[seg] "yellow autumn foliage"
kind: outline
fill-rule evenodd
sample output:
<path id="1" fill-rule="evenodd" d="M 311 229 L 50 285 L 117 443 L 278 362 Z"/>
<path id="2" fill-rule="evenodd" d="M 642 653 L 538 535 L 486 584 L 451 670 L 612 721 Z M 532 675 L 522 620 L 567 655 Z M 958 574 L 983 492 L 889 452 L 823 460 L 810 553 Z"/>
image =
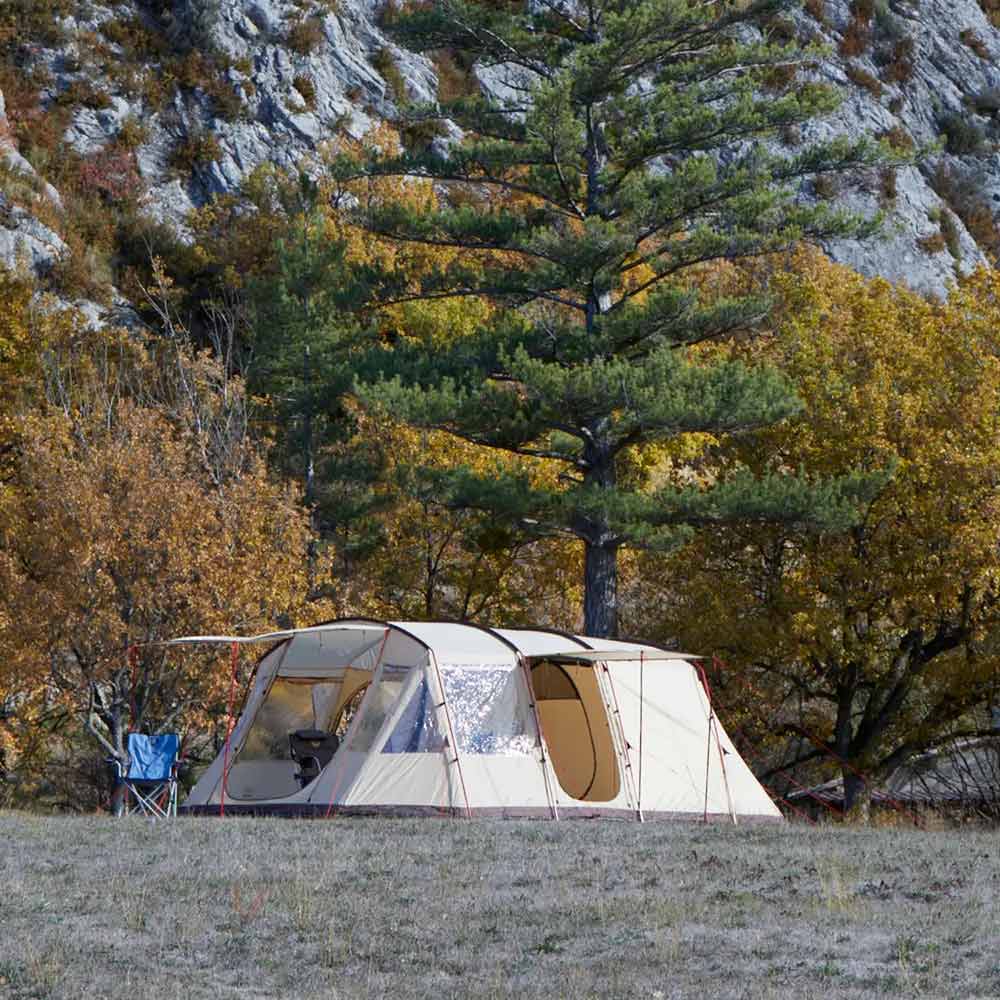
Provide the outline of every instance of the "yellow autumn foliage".
<path id="1" fill-rule="evenodd" d="M 984 268 L 958 284 L 946 302 L 928 299 L 880 280 L 870 281 L 813 253 L 801 253 L 791 269 L 774 273 L 770 282 L 780 301 L 775 334 L 755 350 L 789 374 L 805 405 L 801 417 L 720 446 L 715 457 L 723 467 L 736 463 L 756 470 L 804 468 L 821 477 L 891 469 L 893 474 L 851 531 L 834 535 L 794 525 L 725 527 L 706 532 L 669 562 L 657 599 L 650 601 L 667 619 L 661 629 L 698 652 L 722 652 L 730 663 L 732 702 L 750 704 L 759 732 L 816 733 L 846 756 L 877 772 L 948 734 L 978 731 L 978 712 L 1000 679 L 1000 275 Z M 787 697 L 798 706 L 795 713 L 778 709 Z"/>

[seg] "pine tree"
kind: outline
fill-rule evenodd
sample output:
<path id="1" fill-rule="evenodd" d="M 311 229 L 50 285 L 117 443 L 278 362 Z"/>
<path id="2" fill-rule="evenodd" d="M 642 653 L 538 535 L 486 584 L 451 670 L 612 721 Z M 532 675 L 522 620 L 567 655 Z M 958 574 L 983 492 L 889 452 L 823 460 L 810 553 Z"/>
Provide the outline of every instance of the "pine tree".
<path id="1" fill-rule="evenodd" d="M 463 139 L 391 155 L 372 154 L 362 168 L 367 175 L 430 177 L 443 196 L 426 208 L 364 202 L 357 210 L 363 224 L 384 238 L 465 249 L 469 252 L 401 297 L 486 296 L 505 307 L 490 328 L 432 351 L 402 344 L 378 353 L 357 386 L 360 397 L 418 426 L 441 428 L 484 446 L 557 461 L 565 466 L 564 489 L 541 489 L 523 477 L 454 470 L 438 486 L 456 504 L 482 507 L 537 533 L 569 532 L 585 544 L 585 631 L 613 636 L 618 628 L 617 557 L 622 546 L 670 548 L 687 539 L 695 526 L 723 519 L 769 517 L 839 522 L 849 517 L 851 484 L 810 485 L 800 477 L 735 475 L 710 489 L 643 486 L 620 475 L 629 451 L 688 432 L 732 433 L 780 420 L 799 408 L 790 386 L 775 372 L 726 360 L 708 363 L 691 349 L 702 342 L 758 328 L 770 307 L 761 293 L 725 298 L 700 294 L 691 277 L 711 261 L 732 261 L 782 251 L 803 240 L 862 234 L 875 225 L 800 195 L 813 176 L 881 163 L 885 150 L 869 140 L 835 139 L 779 154 L 777 136 L 835 108 L 838 99 L 826 86 L 789 79 L 817 53 L 775 41 L 769 33 L 788 4 L 785 0 L 535 0 L 528 2 L 447 2 L 412 5 L 389 18 L 399 42 L 419 51 L 449 50 L 503 82 L 480 94 L 430 108 L 406 107 L 404 135 L 441 135 L 428 125 L 448 117 L 462 128 Z M 358 168 L 344 161 L 336 168 L 348 175 Z"/>

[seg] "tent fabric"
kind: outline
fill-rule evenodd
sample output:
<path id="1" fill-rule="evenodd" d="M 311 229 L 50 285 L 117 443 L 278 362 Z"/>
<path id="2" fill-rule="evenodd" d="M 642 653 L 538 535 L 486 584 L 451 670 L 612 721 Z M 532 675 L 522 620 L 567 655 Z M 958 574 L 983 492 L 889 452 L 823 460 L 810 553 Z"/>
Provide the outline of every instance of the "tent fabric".
<path id="1" fill-rule="evenodd" d="M 228 771 L 223 752 L 201 775 L 182 811 L 218 811 L 224 795 L 225 811 L 325 815 L 342 812 L 573 817 L 599 815 L 777 820 L 780 814 L 715 719 L 691 658 L 644 644 L 576 636 L 542 628 L 501 629 L 441 622 L 390 622 L 348 619 L 300 630 L 263 634 L 270 645 L 258 662 L 254 680 L 232 732 Z M 304 727 L 338 732 L 340 747 L 316 778 L 298 773 L 287 749 L 287 733 Z"/>
<path id="2" fill-rule="evenodd" d="M 128 779 L 132 781 L 164 781 L 169 779 L 179 751 L 180 740 L 178 734 L 166 734 L 153 736 L 137 733 L 129 733 L 127 740 L 129 762 Z"/>

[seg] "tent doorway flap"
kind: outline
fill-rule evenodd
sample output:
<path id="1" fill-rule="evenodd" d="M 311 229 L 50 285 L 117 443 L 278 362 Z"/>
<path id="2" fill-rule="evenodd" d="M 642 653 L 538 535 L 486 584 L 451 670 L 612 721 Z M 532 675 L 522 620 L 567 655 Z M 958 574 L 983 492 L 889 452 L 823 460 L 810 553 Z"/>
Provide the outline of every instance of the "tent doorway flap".
<path id="1" fill-rule="evenodd" d="M 620 776 L 606 711 L 592 666 L 543 661 L 534 663 L 530 673 L 542 731 L 557 779 L 564 792 L 578 801 L 603 802 L 613 800 L 620 791 Z"/>

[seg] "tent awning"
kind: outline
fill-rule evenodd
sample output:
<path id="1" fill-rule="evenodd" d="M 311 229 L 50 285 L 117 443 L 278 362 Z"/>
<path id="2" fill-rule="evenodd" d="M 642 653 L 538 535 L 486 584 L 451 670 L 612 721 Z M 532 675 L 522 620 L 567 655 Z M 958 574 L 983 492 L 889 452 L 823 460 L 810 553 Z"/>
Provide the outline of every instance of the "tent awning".
<path id="1" fill-rule="evenodd" d="M 638 649 L 630 650 L 617 649 L 613 650 L 582 650 L 578 652 L 542 655 L 528 658 L 546 660 L 550 662 L 563 662 L 567 663 L 641 660 L 645 662 L 678 660 L 689 661 L 703 659 L 698 655 L 651 649 Z"/>
<path id="2" fill-rule="evenodd" d="M 358 625 L 337 623 L 327 625 L 285 630 L 259 634 L 250 636 L 224 635 L 197 635 L 177 637 L 163 642 L 162 645 L 209 644 L 244 644 L 267 643 L 275 642 L 298 635 L 319 633 L 335 631 L 358 630 Z"/>

